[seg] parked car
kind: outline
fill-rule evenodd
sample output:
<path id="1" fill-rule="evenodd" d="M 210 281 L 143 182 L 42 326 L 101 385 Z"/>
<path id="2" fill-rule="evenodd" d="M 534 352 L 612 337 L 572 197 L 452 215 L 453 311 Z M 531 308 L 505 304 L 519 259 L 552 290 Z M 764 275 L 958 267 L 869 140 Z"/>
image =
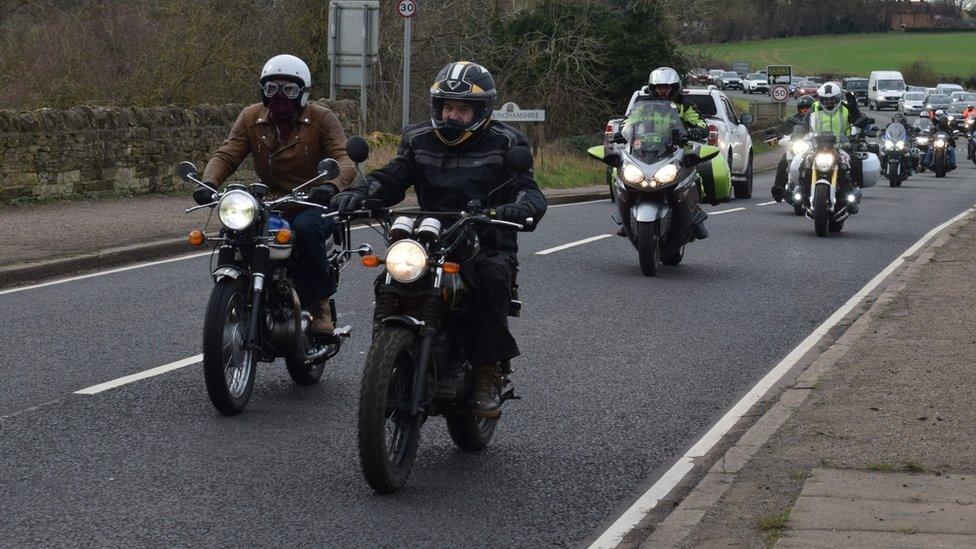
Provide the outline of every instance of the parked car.
<path id="1" fill-rule="evenodd" d="M 950 94 L 950 99 L 952 103 L 959 102 L 976 103 L 976 93 L 963 91 L 958 91 Z"/>
<path id="2" fill-rule="evenodd" d="M 766 76 L 760 73 L 751 73 L 746 75 L 745 79 L 743 81 L 743 91 L 748 94 L 757 93 L 769 93 L 769 88 L 768 81 Z"/>
<path id="3" fill-rule="evenodd" d="M 951 103 L 950 97 L 948 95 L 940 94 L 928 94 L 925 99 L 925 108 L 938 110 L 940 109 L 947 110 Z"/>
<path id="4" fill-rule="evenodd" d="M 926 94 L 923 92 L 911 91 L 913 92 L 906 92 L 899 101 L 897 108 L 898 111 L 907 115 L 917 115 L 921 112 L 925 105 Z"/>
<path id="5" fill-rule="evenodd" d="M 687 99 L 696 109 L 708 125 L 709 133 L 708 144 L 718 147 L 722 150 L 731 171 L 732 183 L 737 198 L 748 197 L 752 195 L 753 175 L 753 146 L 751 137 L 747 127 L 754 120 L 750 113 L 738 114 L 727 96 L 720 91 L 708 90 L 686 90 L 685 94 Z M 631 107 L 635 101 L 632 96 Z"/>
<path id="6" fill-rule="evenodd" d="M 880 110 L 886 107 L 897 108 L 898 102 L 905 91 L 905 85 L 904 78 L 900 72 L 896 71 L 872 71 L 869 78 L 868 103 L 870 109 Z"/>
<path id="7" fill-rule="evenodd" d="M 733 71 L 725 71 L 721 79 L 721 83 L 717 85 L 721 89 L 742 89 L 743 87 L 742 79 L 739 74 Z"/>
<path id="8" fill-rule="evenodd" d="M 964 87 L 958 84 L 946 83 L 941 83 L 936 86 L 936 93 L 939 94 L 949 95 L 954 92 L 965 91 Z"/>
<path id="9" fill-rule="evenodd" d="M 846 78 L 842 80 L 842 88 L 846 91 L 853 93 L 857 99 L 859 105 L 867 105 L 868 97 L 868 78 Z"/>
<path id="10" fill-rule="evenodd" d="M 820 86 L 815 82 L 807 80 L 808 81 L 802 81 L 798 83 L 793 91 L 793 97 L 796 98 L 806 95 L 811 95 L 815 97 Z"/>

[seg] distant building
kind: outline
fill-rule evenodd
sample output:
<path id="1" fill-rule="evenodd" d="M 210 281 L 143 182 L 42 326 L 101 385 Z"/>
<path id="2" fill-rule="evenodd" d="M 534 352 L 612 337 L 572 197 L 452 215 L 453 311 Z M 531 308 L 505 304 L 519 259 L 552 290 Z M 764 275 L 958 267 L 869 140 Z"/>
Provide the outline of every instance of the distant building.
<path id="1" fill-rule="evenodd" d="M 891 13 L 891 24 L 890 28 L 893 30 L 903 30 L 909 28 L 931 28 L 937 26 L 935 16 L 932 12 L 931 6 L 926 2 L 917 2 L 905 1 L 892 8 Z"/>

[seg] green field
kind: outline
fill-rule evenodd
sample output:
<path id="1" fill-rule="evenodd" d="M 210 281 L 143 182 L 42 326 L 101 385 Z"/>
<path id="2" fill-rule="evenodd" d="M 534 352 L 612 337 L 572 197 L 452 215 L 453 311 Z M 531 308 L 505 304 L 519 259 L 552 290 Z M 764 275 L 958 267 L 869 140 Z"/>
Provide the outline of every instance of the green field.
<path id="1" fill-rule="evenodd" d="M 748 61 L 754 69 L 771 64 L 791 64 L 794 68 L 794 74 L 823 74 L 867 76 L 872 70 L 899 70 L 918 58 L 925 57 L 938 75 L 964 78 L 976 74 L 976 32 L 928 33 L 891 32 L 887 33 L 817 36 L 710 45 L 703 47 L 698 51 L 708 57 L 729 62 Z"/>

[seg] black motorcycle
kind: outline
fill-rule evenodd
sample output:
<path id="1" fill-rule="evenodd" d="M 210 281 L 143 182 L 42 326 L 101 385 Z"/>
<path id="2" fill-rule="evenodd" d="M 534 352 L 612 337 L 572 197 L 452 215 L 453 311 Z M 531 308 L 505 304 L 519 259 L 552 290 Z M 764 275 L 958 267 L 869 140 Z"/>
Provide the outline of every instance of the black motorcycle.
<path id="1" fill-rule="evenodd" d="M 912 144 L 906 128 L 901 124 L 896 122 L 887 127 L 883 140 L 883 152 L 881 158 L 881 171 L 889 181 L 889 187 L 899 187 L 909 176 L 911 172 L 911 158 Z"/>
<path id="2" fill-rule="evenodd" d="M 324 337 L 310 335 L 311 314 L 303 308 L 296 291 L 295 266 L 291 260 L 294 236 L 290 226 L 277 209 L 283 204 L 296 204 L 328 211 L 324 206 L 309 202 L 301 189 L 316 181 L 333 179 L 339 175 L 339 164 L 331 158 L 319 163 L 319 175 L 283 197 L 267 201 L 269 186 L 260 182 L 249 185 L 230 184 L 222 193 L 201 182 L 193 164 L 185 161 L 178 166 L 178 174 L 184 181 L 208 188 L 213 194 L 213 202 L 187 209 L 187 213 L 204 208 L 216 208 L 223 227 L 217 235 L 209 236 L 198 230 L 191 233 L 190 240 L 194 245 L 217 244 L 215 268 L 211 271 L 215 284 L 211 293 L 203 328 L 203 368 L 207 391 L 213 406 L 223 415 L 233 415 L 243 411 L 253 391 L 257 362 L 270 362 L 284 356 L 288 373 L 297 384 L 306 385 L 318 383 L 326 361 L 337 354 L 344 339 L 350 335 L 351 327 L 345 326 Z M 338 229 L 327 243 L 335 283 L 353 252 L 344 247 L 351 239 L 349 222 L 337 220 Z M 362 256 L 373 252 L 367 244 L 357 250 Z M 331 320 L 336 321 L 335 302 L 330 298 Z"/>
<path id="3" fill-rule="evenodd" d="M 378 493 L 392 493 L 406 484 L 417 454 L 422 424 L 431 416 L 444 415 L 451 438 L 461 450 L 476 451 L 485 447 L 493 436 L 500 413 L 492 417 L 475 416 L 469 401 L 474 389 L 473 363 L 457 318 L 469 308 L 468 290 L 474 282 L 469 278 L 466 265 L 480 254 L 480 233 L 498 227 L 520 230 L 529 226 L 494 219 L 493 212 L 474 200 L 465 212 L 453 213 L 372 209 L 370 215 L 379 220 L 389 245 L 385 259 L 369 254 L 361 259 L 366 267 L 384 266 L 386 274 L 377 284 L 372 343 L 367 353 L 361 385 L 358 418 L 358 440 L 360 464 L 367 483 Z M 523 173 L 531 167 L 531 153 L 524 147 L 515 147 L 506 154 L 505 165 L 513 173 Z M 346 150 L 356 163 L 366 160 L 368 149 L 363 142 Z M 508 316 L 518 316 L 521 309 L 515 284 Z M 503 402 L 515 396 L 510 388 L 502 397 Z"/>
<path id="4" fill-rule="evenodd" d="M 949 161 L 948 154 L 949 148 L 953 146 L 955 135 L 940 129 L 933 130 L 931 138 L 932 158 L 930 167 L 934 173 L 936 178 L 944 178 L 949 170 Z"/>

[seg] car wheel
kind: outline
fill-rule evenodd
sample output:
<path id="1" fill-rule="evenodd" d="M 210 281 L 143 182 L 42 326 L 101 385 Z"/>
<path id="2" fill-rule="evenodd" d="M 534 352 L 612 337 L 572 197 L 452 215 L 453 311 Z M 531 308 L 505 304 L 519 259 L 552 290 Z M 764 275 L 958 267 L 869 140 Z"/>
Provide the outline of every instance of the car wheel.
<path id="1" fill-rule="evenodd" d="M 753 157 L 752 150 L 750 149 L 748 162 L 745 175 L 746 177 L 745 181 L 734 184 L 735 199 L 748 199 L 752 197 L 753 189 Z"/>

